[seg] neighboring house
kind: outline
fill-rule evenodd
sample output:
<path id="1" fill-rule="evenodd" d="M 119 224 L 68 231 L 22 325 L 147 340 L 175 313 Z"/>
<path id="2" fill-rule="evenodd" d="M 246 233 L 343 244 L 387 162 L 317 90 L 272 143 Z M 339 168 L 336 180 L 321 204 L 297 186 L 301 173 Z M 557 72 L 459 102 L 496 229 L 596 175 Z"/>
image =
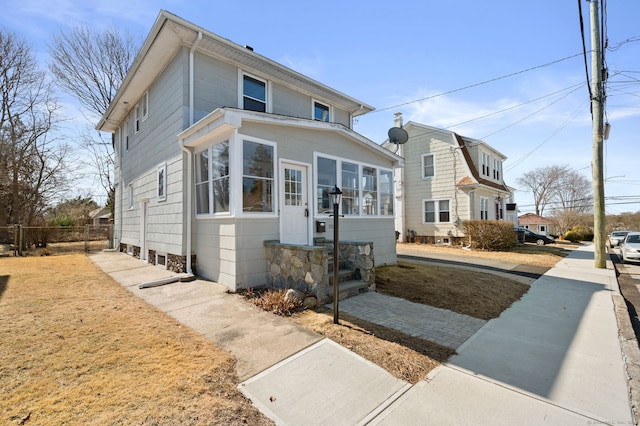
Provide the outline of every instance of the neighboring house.
<path id="1" fill-rule="evenodd" d="M 507 213 L 516 210 L 511 191 L 504 183 L 502 164 L 506 157 L 484 142 L 459 135 L 453 132 L 412 122 L 402 126 L 402 118 L 397 115 L 395 125 L 408 132 L 408 142 L 397 146 L 386 141 L 384 146 L 405 158 L 405 169 L 396 169 L 396 229 L 400 234 L 401 241 L 449 244 L 464 237 L 463 222 L 467 220 L 515 220 L 514 213 L 508 218 Z"/>
<path id="2" fill-rule="evenodd" d="M 105 225 L 110 223 L 111 215 L 110 210 L 106 207 L 101 207 L 89 212 L 89 216 L 92 225 Z"/>
<path id="3" fill-rule="evenodd" d="M 122 85 L 97 127 L 113 134 L 116 153 L 115 239 L 120 249 L 149 262 L 177 271 L 187 271 L 218 282 L 233 290 L 266 284 L 273 271 L 303 263 L 318 253 L 319 265 L 326 269 L 326 256 L 314 250 L 318 241 L 333 239 L 330 192 L 337 185 L 343 193 L 340 222 L 340 241 L 370 241 L 362 252 L 373 257 L 377 265 L 396 263 L 393 205 L 393 168 L 400 166 L 403 159 L 352 130 L 353 118 L 374 108 L 282 65 L 167 12 L 161 11 Z M 305 249 L 287 253 L 306 257 L 300 262 L 285 258 L 286 266 L 273 264 L 275 255 L 268 255 L 267 243 Z M 318 272 L 313 261 L 303 273 L 304 285 L 314 285 L 314 280 L 325 279 L 326 271 Z"/>
<path id="4" fill-rule="evenodd" d="M 541 216 L 537 215 L 533 213 L 527 213 L 518 217 L 518 222 L 519 226 L 528 229 L 533 232 L 543 235 L 549 235 L 554 233 L 553 225 L 552 221 Z"/>

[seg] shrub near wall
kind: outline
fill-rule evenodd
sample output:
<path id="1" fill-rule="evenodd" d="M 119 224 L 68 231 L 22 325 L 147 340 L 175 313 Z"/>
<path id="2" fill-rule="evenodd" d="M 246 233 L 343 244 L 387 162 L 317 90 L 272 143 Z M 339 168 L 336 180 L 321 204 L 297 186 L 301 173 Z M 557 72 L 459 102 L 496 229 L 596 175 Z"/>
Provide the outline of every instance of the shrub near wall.
<path id="1" fill-rule="evenodd" d="M 469 241 L 471 248 L 496 251 L 509 249 L 516 245 L 516 238 L 513 223 L 504 221 L 473 220 L 475 221 L 466 221 L 463 223 L 464 227 L 464 231 Z"/>

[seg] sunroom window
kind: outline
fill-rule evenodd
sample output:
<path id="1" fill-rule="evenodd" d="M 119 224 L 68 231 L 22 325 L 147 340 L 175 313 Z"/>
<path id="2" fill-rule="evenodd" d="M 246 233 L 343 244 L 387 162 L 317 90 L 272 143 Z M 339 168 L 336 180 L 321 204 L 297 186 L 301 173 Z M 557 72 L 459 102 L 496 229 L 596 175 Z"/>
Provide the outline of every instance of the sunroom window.
<path id="1" fill-rule="evenodd" d="M 273 194 L 274 180 L 274 147 L 269 145 L 259 143 L 245 140 L 243 143 L 243 212 L 274 212 Z"/>
<path id="2" fill-rule="evenodd" d="M 393 215 L 393 171 L 382 169 L 352 161 L 318 156 L 316 160 L 317 179 L 316 186 L 316 205 L 318 214 L 331 214 L 333 210 L 330 193 L 336 184 L 342 191 L 342 203 L 340 207 L 340 213 L 346 216 L 352 216 L 365 215 L 369 216 L 384 215 Z"/>

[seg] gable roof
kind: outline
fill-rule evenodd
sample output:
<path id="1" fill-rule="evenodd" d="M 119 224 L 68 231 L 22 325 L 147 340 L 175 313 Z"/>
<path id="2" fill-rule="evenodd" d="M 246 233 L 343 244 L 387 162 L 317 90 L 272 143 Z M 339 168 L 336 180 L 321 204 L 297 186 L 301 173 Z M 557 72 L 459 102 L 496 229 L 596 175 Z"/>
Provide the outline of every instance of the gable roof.
<path id="1" fill-rule="evenodd" d="M 285 66 L 254 52 L 252 49 L 239 45 L 191 23 L 165 10 L 161 10 L 156 20 L 117 93 L 96 128 L 103 131 L 114 132 L 154 80 L 155 81 L 168 64 L 183 47 L 191 48 L 197 44 L 197 50 L 206 54 L 235 65 L 245 70 L 267 78 L 338 105 L 356 116 L 372 111 L 373 107 L 327 86 Z"/>
<path id="2" fill-rule="evenodd" d="M 541 216 L 537 215 L 533 213 L 527 213 L 518 217 L 518 221 L 519 223 L 524 225 L 535 224 L 550 224 L 553 222 L 552 221 Z"/>

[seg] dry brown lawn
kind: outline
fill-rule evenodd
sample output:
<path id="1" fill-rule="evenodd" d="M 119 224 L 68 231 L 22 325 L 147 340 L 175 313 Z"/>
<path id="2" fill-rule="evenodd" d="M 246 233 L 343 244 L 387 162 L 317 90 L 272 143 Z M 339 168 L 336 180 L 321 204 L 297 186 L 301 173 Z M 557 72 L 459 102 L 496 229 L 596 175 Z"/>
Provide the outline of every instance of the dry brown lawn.
<path id="1" fill-rule="evenodd" d="M 47 257 L 0 258 L 0 424 L 160 424 L 164 425 L 215 424 L 271 424 L 236 388 L 239 381 L 235 374 L 234 358 L 202 337 L 136 297 L 101 271 L 83 254 Z"/>
<path id="2" fill-rule="evenodd" d="M 376 267 L 376 283 L 378 292 L 488 320 L 497 316 L 526 293 L 528 286 L 505 277 L 485 272 L 465 270 L 462 275 L 457 268 L 435 266 L 410 262 L 399 262 L 399 266 Z M 292 320 L 339 343 L 385 369 L 396 377 L 414 383 L 425 378 L 429 371 L 446 361 L 455 351 L 437 344 L 340 313 L 340 325 L 333 324 L 333 312 L 323 308 L 314 310 L 308 310 L 293 316 Z M 398 246 L 440 254 L 447 253 L 462 256 L 498 259 L 521 264 L 552 267 L 572 250 L 576 245 L 558 244 L 541 247 L 530 245 L 522 246 L 511 252 L 470 251 L 459 248 L 429 245 L 411 245 Z"/>

